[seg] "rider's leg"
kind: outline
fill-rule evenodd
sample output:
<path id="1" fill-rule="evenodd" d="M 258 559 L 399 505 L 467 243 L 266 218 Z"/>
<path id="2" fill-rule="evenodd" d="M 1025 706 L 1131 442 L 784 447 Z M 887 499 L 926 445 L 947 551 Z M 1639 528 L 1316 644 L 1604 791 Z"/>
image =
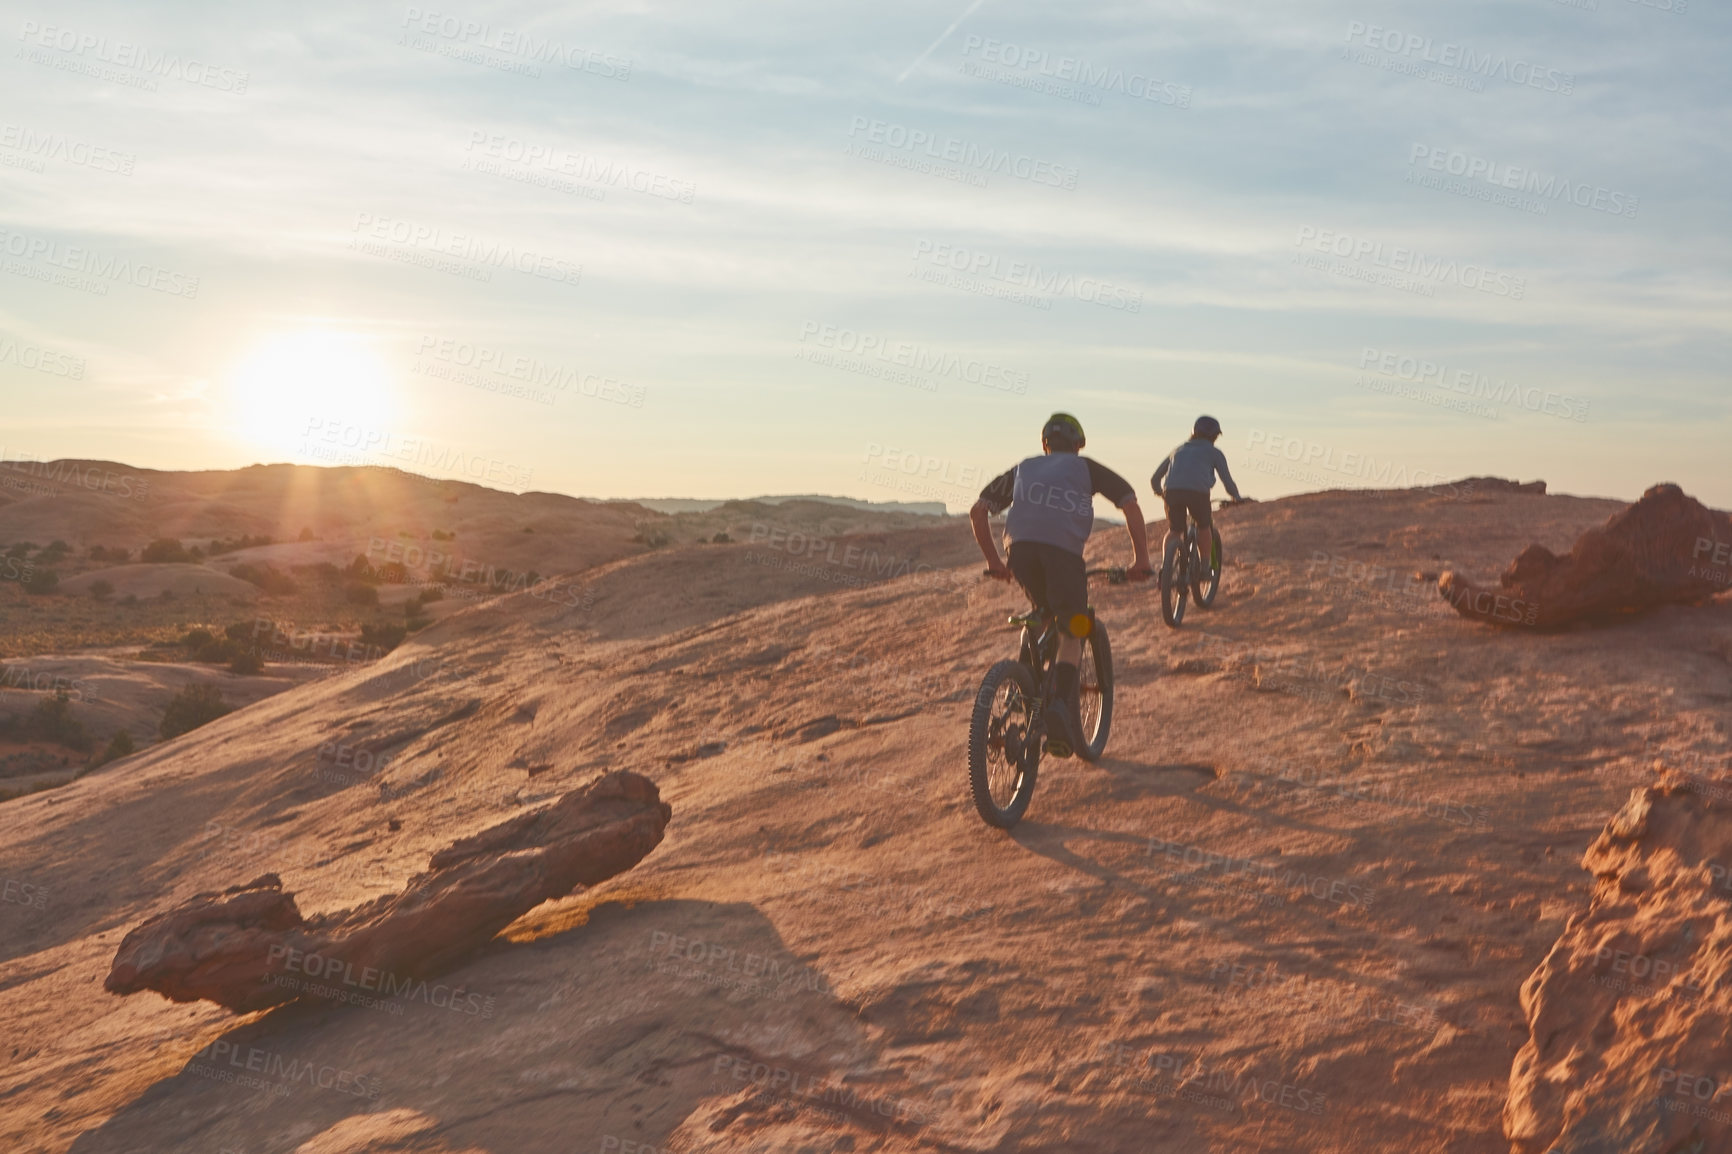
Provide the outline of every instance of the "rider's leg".
<path id="1" fill-rule="evenodd" d="M 1187 522 L 1187 512 L 1184 504 L 1167 497 L 1164 501 L 1167 514 L 1168 528 L 1163 539 L 1163 567 L 1171 566 L 1175 553 L 1183 539 Z"/>

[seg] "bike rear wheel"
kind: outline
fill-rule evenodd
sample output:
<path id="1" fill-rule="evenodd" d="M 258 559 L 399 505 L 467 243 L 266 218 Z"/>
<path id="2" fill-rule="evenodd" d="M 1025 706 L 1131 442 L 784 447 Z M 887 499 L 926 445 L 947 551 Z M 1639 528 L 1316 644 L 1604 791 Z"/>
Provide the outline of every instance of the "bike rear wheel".
<path id="1" fill-rule="evenodd" d="M 1104 754 L 1113 718 L 1114 684 L 1111 650 L 1106 628 L 1096 620 L 1084 643 L 1083 661 L 1079 669 L 1079 682 L 1081 711 L 1080 722 L 1084 745 L 1073 752 L 1084 761 L 1095 762 Z"/>
<path id="2" fill-rule="evenodd" d="M 1193 567 L 1192 591 L 1197 607 L 1206 609 L 1212 606 L 1219 588 L 1222 558 L 1222 546 L 1219 533 L 1211 531 L 1211 545 L 1207 562 L 1200 562 Z"/>
<path id="3" fill-rule="evenodd" d="M 1163 621 L 1171 628 L 1178 628 L 1182 624 L 1189 590 L 1188 564 L 1190 550 L 1188 544 L 1182 543 L 1164 563 L 1160 577 L 1160 589 Z"/>
<path id="4" fill-rule="evenodd" d="M 1039 722 L 1039 694 L 1033 674 L 1021 662 L 1007 659 L 995 663 L 988 671 L 975 698 L 969 733 L 969 774 L 971 793 L 980 816 L 991 826 L 1008 829 L 1021 819 L 1032 799 L 1041 754 L 1042 734 Z"/>

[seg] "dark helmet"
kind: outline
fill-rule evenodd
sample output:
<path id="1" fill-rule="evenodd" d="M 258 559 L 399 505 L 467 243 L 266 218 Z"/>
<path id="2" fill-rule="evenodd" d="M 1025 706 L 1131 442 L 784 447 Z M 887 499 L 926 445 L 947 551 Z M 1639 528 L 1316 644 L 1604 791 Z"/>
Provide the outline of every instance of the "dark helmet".
<path id="1" fill-rule="evenodd" d="M 1194 425 L 1193 437 L 1212 437 L 1221 435 L 1222 431 L 1220 424 L 1214 417 L 1205 415 L 1198 417 Z"/>
<path id="2" fill-rule="evenodd" d="M 1049 417 L 1042 430 L 1042 440 L 1044 444 L 1060 451 L 1078 451 L 1087 443 L 1081 423 L 1073 416 L 1067 413 L 1057 412 Z"/>

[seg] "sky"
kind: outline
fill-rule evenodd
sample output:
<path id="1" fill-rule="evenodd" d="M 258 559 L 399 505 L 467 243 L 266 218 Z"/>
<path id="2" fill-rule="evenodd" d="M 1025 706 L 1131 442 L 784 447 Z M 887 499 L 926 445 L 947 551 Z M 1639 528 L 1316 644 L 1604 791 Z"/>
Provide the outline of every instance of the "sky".
<path id="1" fill-rule="evenodd" d="M 1437 486 L 1474 474 L 1546 480 L 1552 491 L 1630 499 L 1665 479 L 1718 507 L 1732 506 L 1732 226 L 1729 205 L 1732 16 L 1697 0 L 1504 0 L 1498 3 L 1032 3 L 1007 0 L 529 4 L 139 4 L 6 4 L 0 86 L 0 456 L 101 458 L 161 469 L 233 468 L 263 462 L 388 465 L 505 488 L 607 498 L 818 493 L 968 506 L 984 481 L 1034 451 L 1049 412 L 1078 415 L 1092 455 L 1137 484 L 1209 412 L 1242 490 L 1261 499 L 1323 488 Z"/>

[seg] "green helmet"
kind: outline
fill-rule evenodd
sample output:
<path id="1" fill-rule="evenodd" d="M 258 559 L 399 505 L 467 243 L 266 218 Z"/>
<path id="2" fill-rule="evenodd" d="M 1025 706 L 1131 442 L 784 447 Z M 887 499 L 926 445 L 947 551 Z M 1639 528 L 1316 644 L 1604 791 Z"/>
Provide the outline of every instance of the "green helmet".
<path id="1" fill-rule="evenodd" d="M 1086 438 L 1080 422 L 1072 415 L 1062 412 L 1056 412 L 1049 417 L 1042 429 L 1042 442 L 1065 451 L 1079 451 L 1086 443 Z"/>

